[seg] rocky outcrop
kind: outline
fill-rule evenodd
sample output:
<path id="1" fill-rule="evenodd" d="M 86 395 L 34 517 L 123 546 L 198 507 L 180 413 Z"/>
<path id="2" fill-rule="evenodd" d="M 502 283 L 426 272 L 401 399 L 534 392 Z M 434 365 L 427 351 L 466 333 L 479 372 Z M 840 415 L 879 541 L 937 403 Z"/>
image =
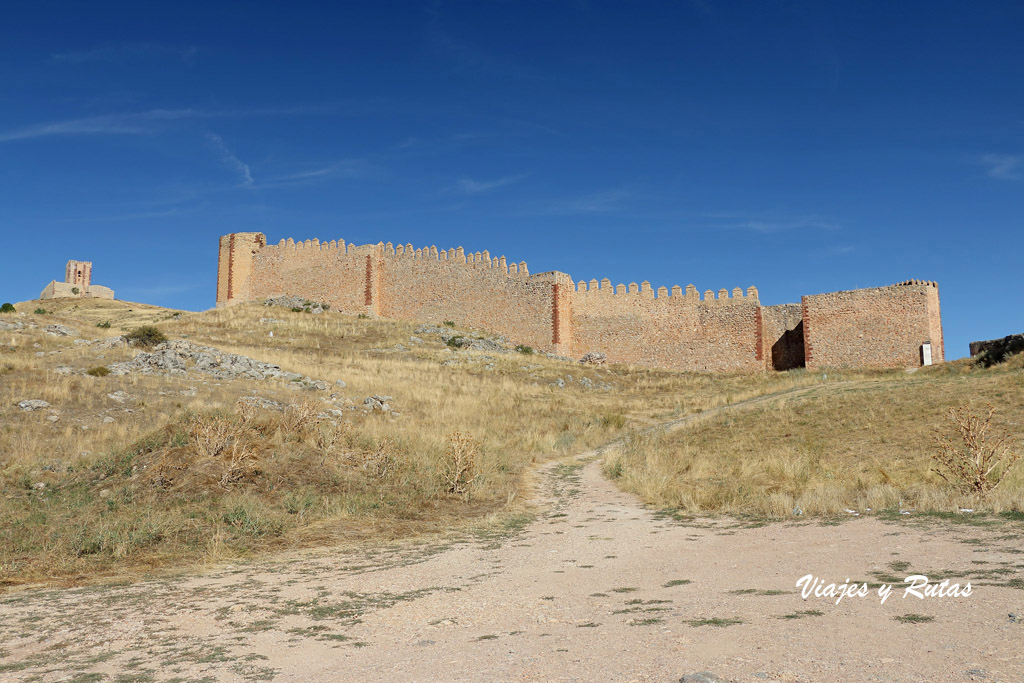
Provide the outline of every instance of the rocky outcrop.
<path id="1" fill-rule="evenodd" d="M 108 365 L 111 374 L 120 376 L 132 373 L 183 375 L 190 371 L 206 374 L 219 379 L 276 379 L 291 382 L 297 388 L 326 390 L 328 385 L 321 380 L 316 380 L 297 373 L 282 370 L 278 365 L 261 361 L 242 355 L 223 352 L 215 348 L 197 345 L 184 340 L 174 340 L 159 344 L 150 352 L 139 353 L 130 361 Z"/>

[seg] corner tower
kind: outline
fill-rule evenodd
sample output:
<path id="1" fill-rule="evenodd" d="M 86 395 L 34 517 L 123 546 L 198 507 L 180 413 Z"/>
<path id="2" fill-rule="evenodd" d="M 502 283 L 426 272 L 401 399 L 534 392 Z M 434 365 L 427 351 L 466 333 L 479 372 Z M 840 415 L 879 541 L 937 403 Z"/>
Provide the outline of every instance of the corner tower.
<path id="1" fill-rule="evenodd" d="M 263 233 L 253 232 L 242 232 L 221 236 L 219 243 L 218 270 L 216 302 L 218 306 L 229 304 L 235 301 L 243 301 L 249 299 L 249 280 L 252 272 L 255 255 L 266 245 L 266 237 Z"/>

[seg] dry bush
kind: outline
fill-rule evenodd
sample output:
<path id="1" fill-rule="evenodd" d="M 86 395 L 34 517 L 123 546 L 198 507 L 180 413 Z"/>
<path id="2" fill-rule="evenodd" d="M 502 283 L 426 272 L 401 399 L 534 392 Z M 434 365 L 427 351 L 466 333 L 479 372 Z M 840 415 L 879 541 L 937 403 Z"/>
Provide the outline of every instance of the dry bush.
<path id="1" fill-rule="evenodd" d="M 325 458 L 336 453 L 337 449 L 341 446 L 347 443 L 351 436 L 351 425 L 345 422 L 329 421 L 325 421 L 313 433 L 312 437 L 313 443 L 317 451 Z"/>
<path id="2" fill-rule="evenodd" d="M 973 412 L 969 406 L 950 409 L 948 414 L 956 432 L 956 437 L 939 436 L 939 450 L 931 456 L 938 466 L 931 470 L 963 493 L 970 494 L 986 495 L 997 487 L 1020 458 L 1022 453 L 1010 449 L 1007 434 L 990 434 L 991 425 L 994 409 L 989 403 L 987 415 L 982 416 Z"/>
<path id="3" fill-rule="evenodd" d="M 192 444 L 198 455 L 209 458 L 217 458 L 228 448 L 234 438 L 237 427 L 228 419 L 218 416 L 196 416 L 189 425 L 189 434 Z"/>
<path id="4" fill-rule="evenodd" d="M 318 416 L 322 408 L 316 403 L 312 401 L 305 401 L 298 404 L 289 405 L 283 412 L 279 423 L 282 431 L 300 434 L 318 421 Z"/>
<path id="5" fill-rule="evenodd" d="M 226 467 L 219 481 L 220 487 L 227 488 L 236 483 L 247 480 L 260 473 L 258 461 L 251 448 L 240 441 L 235 441 L 231 446 L 226 458 Z"/>
<path id="6" fill-rule="evenodd" d="M 457 431 L 446 434 L 446 449 L 441 462 L 441 473 L 443 486 L 446 493 L 458 495 L 468 500 L 472 484 L 476 481 L 479 476 L 477 472 L 477 459 L 480 454 L 481 443 L 464 432 Z"/>
<path id="7" fill-rule="evenodd" d="M 364 472 L 373 478 L 379 480 L 387 479 L 395 470 L 398 462 L 395 456 L 395 443 L 390 439 L 384 437 L 373 450 L 365 451 L 361 459 L 361 466 Z"/>

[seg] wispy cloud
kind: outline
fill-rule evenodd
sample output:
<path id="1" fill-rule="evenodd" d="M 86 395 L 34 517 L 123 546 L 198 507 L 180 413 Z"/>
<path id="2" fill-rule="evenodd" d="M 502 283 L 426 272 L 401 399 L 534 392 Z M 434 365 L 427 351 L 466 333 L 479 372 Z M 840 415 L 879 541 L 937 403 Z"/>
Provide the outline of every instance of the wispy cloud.
<path id="1" fill-rule="evenodd" d="M 568 198 L 554 201 L 542 206 L 537 213 L 556 215 L 590 214 L 607 213 L 618 209 L 622 201 L 630 197 L 631 193 L 623 189 L 612 189 L 581 196 Z"/>
<path id="2" fill-rule="evenodd" d="M 211 132 L 207 132 L 206 137 L 217 151 L 223 164 L 228 167 L 234 169 L 240 176 L 242 180 L 241 185 L 247 187 L 253 187 L 253 182 L 250 167 L 239 159 L 228 147 L 222 138 L 218 135 Z"/>
<path id="3" fill-rule="evenodd" d="M 980 157 L 979 162 L 982 166 L 986 167 L 986 172 L 989 177 L 1001 180 L 1014 180 L 1018 181 L 1024 179 L 1024 157 L 1020 156 L 1008 155 L 987 154 Z"/>
<path id="4" fill-rule="evenodd" d="M 60 222 L 70 223 L 93 222 L 113 222 L 127 220 L 138 220 L 179 216 L 182 212 L 178 209 L 169 209 L 168 210 L 158 211 L 129 213 L 98 216 L 80 217 L 61 219 Z"/>
<path id="5" fill-rule="evenodd" d="M 498 188 L 519 182 L 526 177 L 525 173 L 520 175 L 510 176 L 488 181 L 480 181 L 469 178 L 462 178 L 449 188 L 449 191 L 467 195 L 475 195 L 485 193 Z"/>
<path id="6" fill-rule="evenodd" d="M 761 214 L 728 212 L 713 212 L 703 214 L 703 218 L 710 221 L 709 227 L 721 229 L 731 229 L 746 230 L 763 234 L 773 234 L 793 231 L 834 232 L 842 230 L 842 226 L 834 221 L 817 215 L 789 215 L 776 211 L 767 211 Z"/>
<path id="7" fill-rule="evenodd" d="M 362 172 L 363 163 L 358 160 L 343 160 L 329 165 L 282 176 L 276 180 L 282 182 L 311 180 L 328 176 L 339 175 L 347 177 L 354 177 L 358 175 Z"/>
<path id="8" fill-rule="evenodd" d="M 221 112 L 213 112 L 191 109 L 156 109 L 143 112 L 105 115 L 83 118 L 34 124 L 6 131 L 0 132 L 0 142 L 5 142 L 52 136 L 95 134 L 122 135 L 143 134 L 150 132 L 154 123 L 188 119 L 211 118 L 228 115 Z"/>
<path id="9" fill-rule="evenodd" d="M 198 48 L 192 45 L 182 46 L 153 43 L 127 43 L 115 45 L 110 44 L 97 47 L 89 50 L 64 52 L 51 55 L 51 61 L 58 63 L 67 63 L 76 64 L 94 62 L 115 62 L 147 56 L 174 59 L 184 62 L 191 62 L 198 53 Z"/>
<path id="10" fill-rule="evenodd" d="M 0 131 L 0 142 L 6 142 L 53 136 L 84 135 L 98 134 L 115 135 L 149 134 L 159 132 L 159 124 L 188 120 L 259 116 L 270 116 L 317 113 L 320 109 L 307 107 L 292 107 L 288 108 L 265 108 L 206 110 L 190 108 L 172 109 L 153 109 L 148 111 L 113 114 L 32 124 L 5 131 Z"/>

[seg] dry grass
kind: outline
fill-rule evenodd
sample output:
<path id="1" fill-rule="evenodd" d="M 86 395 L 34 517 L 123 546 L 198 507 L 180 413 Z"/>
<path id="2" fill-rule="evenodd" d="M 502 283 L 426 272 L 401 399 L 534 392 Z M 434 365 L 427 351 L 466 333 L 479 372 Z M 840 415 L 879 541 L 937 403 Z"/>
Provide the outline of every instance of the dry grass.
<path id="1" fill-rule="evenodd" d="M 713 418 L 682 432 L 632 437 L 623 451 L 607 460 L 604 471 L 652 505 L 691 513 L 708 512 L 791 518 L 798 507 L 805 515 L 847 515 L 849 511 L 915 510 L 956 513 L 961 508 L 999 512 L 1024 511 L 1024 469 L 1012 469 L 1000 487 L 984 497 L 957 489 L 933 472 L 933 456 L 940 448 L 935 432 L 954 433 L 948 410 L 965 404 L 978 407 L 990 403 L 996 406 L 993 428 L 1011 434 L 1010 448 L 1024 449 L 1024 376 L 1019 359 L 987 370 L 962 362 L 934 367 L 909 375 L 898 371 L 850 383 L 828 384 L 804 394 Z"/>
<path id="2" fill-rule="evenodd" d="M 50 315 L 16 317 L 41 328 L 3 334 L 0 350 L 0 583 L 81 580 L 112 574 L 132 575 L 152 567 L 185 566 L 283 548 L 438 531 L 521 513 L 528 471 L 535 462 L 577 453 L 643 426 L 766 393 L 820 381 L 806 374 L 705 376 L 623 367 L 586 368 L 532 354 L 486 354 L 450 348 L 427 334 L 423 344 L 411 343 L 417 324 L 363 319 L 331 312 L 317 316 L 254 304 L 185 315 L 130 303 L 87 301 L 46 302 Z M 84 371 L 133 357 L 133 349 L 102 350 L 43 334 L 41 326 L 55 322 L 77 328 L 85 340 L 110 336 L 153 323 L 165 334 L 276 363 L 286 369 L 331 382 L 342 378 L 348 386 L 327 392 L 293 391 L 279 381 L 215 380 L 206 376 L 88 376 Z M 347 409 L 373 394 L 389 394 L 399 418 Z M 252 394 L 296 406 L 272 417 L 236 401 Z M 15 403 L 29 397 L 49 401 L 52 409 L 24 413 Z M 344 409 L 344 418 L 335 425 L 314 417 L 327 409 Z M 454 459 L 460 459 L 453 483 L 442 475 Z M 449 439 L 453 431 L 465 435 L 458 449 Z M 121 390 L 130 396 L 122 403 L 111 397 Z M 567 381 L 564 389 L 550 385 L 559 377 Z M 582 377 L 610 390 L 580 384 Z M 260 318 L 277 318 L 283 323 L 261 324 Z M 57 374 L 58 366 L 72 367 L 72 374 Z M 95 327 L 110 319 L 111 328 Z"/>

